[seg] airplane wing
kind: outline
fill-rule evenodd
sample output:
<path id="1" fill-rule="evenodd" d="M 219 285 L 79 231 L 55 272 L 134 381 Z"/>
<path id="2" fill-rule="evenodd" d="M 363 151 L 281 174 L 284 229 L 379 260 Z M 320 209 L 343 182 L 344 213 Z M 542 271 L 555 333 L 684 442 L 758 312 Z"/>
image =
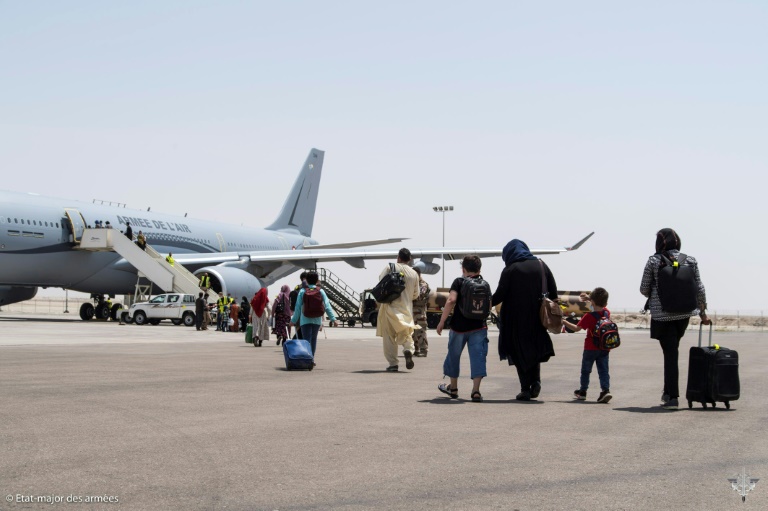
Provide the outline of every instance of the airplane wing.
<path id="1" fill-rule="evenodd" d="M 356 268 L 364 268 L 366 259 L 393 259 L 397 257 L 400 248 L 370 249 L 320 248 L 316 246 L 311 249 L 303 248 L 295 250 L 226 252 L 205 254 L 178 254 L 174 257 L 180 264 L 196 266 L 238 262 L 259 264 L 270 263 L 286 263 L 305 268 L 324 262 L 336 262 L 343 261 Z M 463 247 L 457 248 L 446 247 L 429 249 L 411 249 L 412 258 L 429 263 L 434 259 L 441 259 L 444 254 L 446 260 L 458 260 L 469 254 L 475 254 L 481 257 L 497 257 L 502 255 L 502 248 Z M 535 255 L 555 254 L 577 250 L 595 233 L 592 232 L 572 246 L 529 249 Z"/>
<path id="2" fill-rule="evenodd" d="M 409 238 L 388 238 L 390 239 L 385 239 L 362 241 L 349 242 L 332 244 L 304 245 L 303 250 L 329 249 L 348 248 L 353 248 L 376 245 L 401 242 Z"/>

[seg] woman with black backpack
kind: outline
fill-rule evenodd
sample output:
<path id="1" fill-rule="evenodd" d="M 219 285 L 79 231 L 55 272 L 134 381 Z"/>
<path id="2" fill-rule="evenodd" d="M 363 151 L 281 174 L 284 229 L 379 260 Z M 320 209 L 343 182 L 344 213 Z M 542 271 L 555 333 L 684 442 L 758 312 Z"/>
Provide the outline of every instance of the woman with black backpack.
<path id="1" fill-rule="evenodd" d="M 273 302 L 272 311 L 272 315 L 274 319 L 274 327 L 273 332 L 277 337 L 277 345 L 287 340 L 289 335 L 288 330 L 288 325 L 291 317 L 290 300 L 290 289 L 288 285 L 283 285 L 279 294 Z"/>
<path id="2" fill-rule="evenodd" d="M 706 296 L 704 286 L 700 279 L 697 261 L 692 257 L 680 252 L 681 240 L 677 233 L 671 228 L 664 228 L 657 232 L 655 248 L 655 252 L 647 261 L 641 282 L 640 293 L 649 298 L 647 306 L 651 312 L 650 337 L 659 341 L 664 357 L 664 387 L 661 399 L 663 408 L 671 410 L 678 410 L 679 386 L 679 376 L 678 361 L 679 343 L 688 326 L 690 318 L 699 314 L 702 324 L 707 325 L 711 323 L 706 313 Z"/>

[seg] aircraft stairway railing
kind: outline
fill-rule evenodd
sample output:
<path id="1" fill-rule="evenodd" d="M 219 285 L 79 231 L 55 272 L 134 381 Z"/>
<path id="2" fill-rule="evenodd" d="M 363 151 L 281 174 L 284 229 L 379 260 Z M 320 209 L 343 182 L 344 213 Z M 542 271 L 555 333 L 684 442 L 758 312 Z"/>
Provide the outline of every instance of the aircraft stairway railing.
<path id="1" fill-rule="evenodd" d="M 176 292 L 196 295 L 196 294 L 203 290 L 199 286 L 199 279 L 186 269 L 184 266 L 177 262 L 172 266 L 168 261 L 152 247 L 147 244 L 146 250 L 155 260 L 159 261 L 174 275 L 173 284 L 173 291 Z"/>
<path id="2" fill-rule="evenodd" d="M 131 240 L 115 229 L 85 229 L 78 248 L 82 250 L 97 251 L 114 251 L 127 260 L 139 272 L 161 289 L 167 292 L 174 292 L 197 295 L 201 290 L 198 286 L 198 279 L 179 263 L 171 266 L 161 254 L 148 245 L 143 250 Z"/>
<path id="3" fill-rule="evenodd" d="M 326 269 L 320 268 L 318 271 L 320 279 L 320 285 L 326 294 L 339 322 L 345 325 L 354 326 L 355 322 L 360 320 L 359 312 L 360 308 L 360 303 L 353 289 L 345 283 L 334 274 Z"/>

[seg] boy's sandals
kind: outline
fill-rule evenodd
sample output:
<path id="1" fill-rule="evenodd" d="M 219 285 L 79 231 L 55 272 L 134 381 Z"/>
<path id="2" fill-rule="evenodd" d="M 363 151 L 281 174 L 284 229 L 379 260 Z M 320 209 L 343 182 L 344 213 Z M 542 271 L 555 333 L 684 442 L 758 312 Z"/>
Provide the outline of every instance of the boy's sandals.
<path id="1" fill-rule="evenodd" d="M 471 400 L 474 402 L 482 402 L 483 400 L 482 396 L 479 391 L 473 391 L 471 395 Z"/>
<path id="2" fill-rule="evenodd" d="M 438 385 L 438 390 L 443 393 L 449 395 L 451 399 L 457 399 L 458 397 L 458 389 L 456 388 L 450 388 L 447 383 L 442 383 Z"/>

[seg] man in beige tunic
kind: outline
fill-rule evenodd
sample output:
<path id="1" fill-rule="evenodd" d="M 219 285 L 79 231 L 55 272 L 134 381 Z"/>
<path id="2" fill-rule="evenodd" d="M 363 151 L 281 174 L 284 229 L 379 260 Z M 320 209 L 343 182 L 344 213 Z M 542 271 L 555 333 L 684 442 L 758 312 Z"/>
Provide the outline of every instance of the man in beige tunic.
<path id="1" fill-rule="evenodd" d="M 407 369 L 414 368 L 413 355 L 414 349 L 413 332 L 420 327 L 414 323 L 412 306 L 413 302 L 419 295 L 419 279 L 417 273 L 410 267 L 411 255 L 408 249 L 403 248 L 399 252 L 396 267 L 405 277 L 405 288 L 399 297 L 390 303 L 381 304 L 378 312 L 377 329 L 376 335 L 383 338 L 383 348 L 385 357 L 389 363 L 388 372 L 398 372 L 398 346 L 402 345 Z M 380 274 L 380 280 L 391 271 L 388 265 Z"/>

